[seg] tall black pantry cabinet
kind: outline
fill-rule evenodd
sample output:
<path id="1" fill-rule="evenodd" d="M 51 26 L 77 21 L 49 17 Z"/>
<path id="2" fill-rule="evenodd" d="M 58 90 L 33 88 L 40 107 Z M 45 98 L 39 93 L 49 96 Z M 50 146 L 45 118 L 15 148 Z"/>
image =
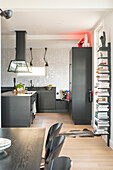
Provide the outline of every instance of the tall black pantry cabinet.
<path id="1" fill-rule="evenodd" d="M 92 91 L 92 48 L 90 47 L 73 47 L 70 52 L 70 56 L 69 73 L 69 83 L 70 95 L 70 99 L 69 110 L 72 116 L 72 118 L 75 124 L 82 125 L 89 125 L 91 124 L 92 108 L 92 106 L 91 108 L 93 98 L 91 97 L 93 96 Z"/>

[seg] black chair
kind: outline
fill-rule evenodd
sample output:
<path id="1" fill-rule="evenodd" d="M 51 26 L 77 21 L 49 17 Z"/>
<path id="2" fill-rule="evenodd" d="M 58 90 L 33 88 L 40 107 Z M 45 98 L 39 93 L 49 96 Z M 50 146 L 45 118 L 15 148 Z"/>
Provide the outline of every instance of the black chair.
<path id="1" fill-rule="evenodd" d="M 53 159 L 59 156 L 61 149 L 65 140 L 65 137 L 63 136 L 58 136 L 56 137 L 50 141 L 48 145 L 47 146 L 45 156 L 44 160 L 45 158 L 45 162 L 40 165 L 40 167 L 41 169 L 47 166 L 48 166 L 49 162 Z"/>
<path id="2" fill-rule="evenodd" d="M 57 123 L 53 125 L 52 125 L 49 130 L 48 133 L 46 141 L 45 149 L 46 148 L 49 142 L 58 135 L 60 131 L 63 124 L 64 123 Z"/>
<path id="3" fill-rule="evenodd" d="M 51 161 L 46 169 L 47 170 L 70 170 L 72 162 L 70 158 L 68 157 L 58 157 L 56 158 Z"/>

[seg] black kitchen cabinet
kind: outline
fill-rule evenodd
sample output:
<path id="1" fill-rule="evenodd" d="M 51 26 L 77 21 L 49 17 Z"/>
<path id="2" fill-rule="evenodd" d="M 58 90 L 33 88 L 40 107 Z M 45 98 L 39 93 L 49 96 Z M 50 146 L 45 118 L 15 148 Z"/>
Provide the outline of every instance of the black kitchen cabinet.
<path id="1" fill-rule="evenodd" d="M 44 87 L 26 87 L 28 91 L 37 91 L 37 93 L 35 93 L 36 106 L 37 112 L 38 113 L 68 113 L 68 105 L 69 105 L 68 101 L 64 101 L 59 99 L 59 100 L 57 99 L 56 101 L 56 87 L 52 87 L 52 89 L 50 90 L 46 90 L 46 88 Z M 11 88 L 13 91 L 13 87 L 3 87 L 1 88 L 3 92 L 10 91 L 11 91 Z M 32 104 L 32 101 L 31 102 Z"/>
<path id="2" fill-rule="evenodd" d="M 33 112 L 32 108 L 33 106 L 33 102 L 37 99 L 35 98 L 36 94 L 36 93 L 32 95 L 26 96 L 17 96 L 15 95 L 11 92 L 4 92 L 6 93 L 2 93 L 1 102 L 1 109 L 2 123 L 2 127 L 29 127 L 33 121 Z"/>
<path id="3" fill-rule="evenodd" d="M 73 47 L 70 52 L 70 56 L 69 73 L 70 76 L 69 79 L 70 97 L 69 110 L 72 116 L 72 118 L 75 124 L 86 124 L 90 125 L 91 124 L 92 106 L 92 66 L 92 48 L 90 47 Z"/>
<path id="4" fill-rule="evenodd" d="M 58 99 L 56 99 L 56 113 L 68 113 L 69 112 L 68 109 L 69 101 Z"/>
<path id="5" fill-rule="evenodd" d="M 44 90 L 46 91 L 42 91 L 38 92 L 38 112 L 42 113 L 45 112 L 46 113 L 47 111 L 47 113 L 51 112 L 49 113 L 54 112 L 55 112 L 56 104 L 56 91 L 52 91 Z"/>

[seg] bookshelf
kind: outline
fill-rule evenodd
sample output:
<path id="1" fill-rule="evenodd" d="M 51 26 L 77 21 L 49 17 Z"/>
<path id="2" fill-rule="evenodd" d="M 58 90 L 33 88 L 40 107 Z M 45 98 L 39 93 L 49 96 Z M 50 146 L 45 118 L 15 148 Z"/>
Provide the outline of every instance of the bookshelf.
<path id="1" fill-rule="evenodd" d="M 96 77 L 95 94 L 95 110 L 94 127 L 94 134 L 97 135 L 106 135 L 107 137 L 107 144 L 109 147 L 110 133 L 110 121 L 111 115 L 110 117 L 111 109 L 111 42 L 110 44 L 109 42 L 107 47 L 100 47 L 98 51 L 97 52 L 97 64 Z"/>

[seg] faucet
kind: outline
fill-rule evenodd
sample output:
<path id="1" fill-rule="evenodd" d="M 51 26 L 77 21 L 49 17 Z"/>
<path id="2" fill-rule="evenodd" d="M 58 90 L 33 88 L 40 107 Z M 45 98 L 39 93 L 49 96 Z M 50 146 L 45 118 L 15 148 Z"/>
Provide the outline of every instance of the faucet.
<path id="1" fill-rule="evenodd" d="M 31 87 L 34 87 L 33 83 L 32 85 L 32 80 L 30 80 Z"/>
<path id="2" fill-rule="evenodd" d="M 13 78 L 14 85 L 14 89 L 16 89 L 16 78 Z"/>

